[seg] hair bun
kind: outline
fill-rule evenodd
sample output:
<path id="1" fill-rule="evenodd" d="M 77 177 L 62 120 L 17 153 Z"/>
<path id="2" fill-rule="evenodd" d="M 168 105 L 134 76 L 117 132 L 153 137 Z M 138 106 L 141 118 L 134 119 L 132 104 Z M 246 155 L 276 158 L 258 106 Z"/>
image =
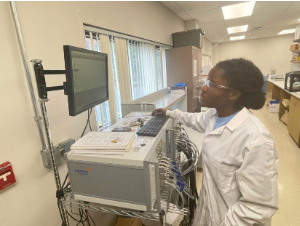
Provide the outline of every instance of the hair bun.
<path id="1" fill-rule="evenodd" d="M 261 90 L 251 88 L 251 90 L 244 92 L 243 91 L 240 97 L 239 96 L 238 102 L 241 106 L 252 109 L 257 110 L 261 109 L 264 105 L 266 100 L 265 93 Z"/>

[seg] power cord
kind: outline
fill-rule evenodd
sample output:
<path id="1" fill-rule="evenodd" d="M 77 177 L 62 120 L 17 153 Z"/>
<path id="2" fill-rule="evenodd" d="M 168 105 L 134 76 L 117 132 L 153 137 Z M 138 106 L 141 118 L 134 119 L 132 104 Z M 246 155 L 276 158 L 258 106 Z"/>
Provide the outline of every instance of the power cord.
<path id="1" fill-rule="evenodd" d="M 80 219 L 77 219 L 74 217 L 66 210 L 67 214 L 75 221 L 77 222 L 77 226 L 81 224 L 84 226 L 86 221 L 88 225 L 89 226 L 91 226 L 89 219 L 92 221 L 95 226 L 96 226 L 95 222 L 91 216 L 90 215 L 88 210 L 85 210 L 85 211 L 81 208 L 78 209 L 79 213 L 74 213 L 71 205 L 71 213 L 80 217 Z M 62 186 L 62 189 L 57 191 L 56 194 L 58 207 L 59 206 L 59 202 L 58 204 L 60 198 L 64 197 L 65 194 L 71 192 L 71 186 L 70 182 L 66 183 L 68 178 L 69 174 L 67 173 Z M 86 124 L 83 131 L 81 135 L 81 139 L 84 135 L 86 130 L 88 125 L 91 132 L 92 130 L 90 122 L 90 117 L 92 112 L 92 108 L 88 110 L 88 116 Z M 63 222 L 63 219 L 61 211 L 60 210 L 60 215 Z"/>
<path id="2" fill-rule="evenodd" d="M 89 125 L 90 130 L 92 131 L 92 129 L 90 125 L 90 116 L 92 112 L 92 107 L 89 111 L 88 109 L 88 117 L 85 127 L 81 136 L 81 139 L 83 137 L 87 127 Z"/>

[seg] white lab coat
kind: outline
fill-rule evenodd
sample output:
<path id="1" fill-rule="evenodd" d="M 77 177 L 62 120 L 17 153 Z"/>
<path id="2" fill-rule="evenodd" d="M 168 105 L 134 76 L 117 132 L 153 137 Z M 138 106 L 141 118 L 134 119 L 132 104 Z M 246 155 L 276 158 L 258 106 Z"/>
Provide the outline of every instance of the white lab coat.
<path id="1" fill-rule="evenodd" d="M 245 107 L 224 126 L 213 130 L 217 116 L 215 108 L 203 113 L 184 113 L 178 110 L 171 111 L 167 111 L 167 115 L 177 119 L 185 125 L 205 134 L 202 149 L 203 180 L 193 226 L 247 226 L 258 225 L 262 226 L 271 225 L 271 218 L 278 209 L 277 171 L 278 161 L 277 151 L 272 137 L 264 125 L 247 109 Z"/>

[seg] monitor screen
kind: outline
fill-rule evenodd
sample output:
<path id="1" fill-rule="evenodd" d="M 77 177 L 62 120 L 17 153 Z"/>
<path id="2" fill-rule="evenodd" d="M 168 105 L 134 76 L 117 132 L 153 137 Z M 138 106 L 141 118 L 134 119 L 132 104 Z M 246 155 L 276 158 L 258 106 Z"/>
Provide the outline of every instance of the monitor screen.
<path id="1" fill-rule="evenodd" d="M 67 90 L 69 106 L 69 116 L 75 116 L 107 100 L 108 100 L 108 69 L 107 54 L 97 52 L 75 47 L 69 46 L 64 46 L 64 53 L 66 70 Z"/>

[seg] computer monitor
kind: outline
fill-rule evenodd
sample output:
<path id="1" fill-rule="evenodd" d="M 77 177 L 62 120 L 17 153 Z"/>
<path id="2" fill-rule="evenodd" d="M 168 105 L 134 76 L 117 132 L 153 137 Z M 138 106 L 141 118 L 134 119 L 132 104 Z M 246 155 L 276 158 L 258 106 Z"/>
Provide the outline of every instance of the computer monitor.
<path id="1" fill-rule="evenodd" d="M 65 68 L 66 72 L 66 89 L 68 97 L 69 107 L 69 116 L 75 116 L 109 99 L 108 84 L 108 58 L 107 54 L 97 52 L 75 47 L 66 45 L 64 47 Z"/>

